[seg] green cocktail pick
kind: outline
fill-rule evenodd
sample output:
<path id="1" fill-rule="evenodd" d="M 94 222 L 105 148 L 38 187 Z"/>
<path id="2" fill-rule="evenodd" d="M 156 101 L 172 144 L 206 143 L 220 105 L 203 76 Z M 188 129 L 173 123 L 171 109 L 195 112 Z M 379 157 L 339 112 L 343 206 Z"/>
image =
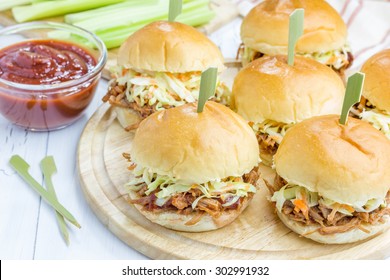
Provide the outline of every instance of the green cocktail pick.
<path id="1" fill-rule="evenodd" d="M 211 67 L 204 71 L 201 75 L 200 87 L 198 103 L 197 112 L 200 113 L 202 112 L 205 104 L 208 99 L 215 94 L 217 78 L 217 74 L 218 72 L 216 67 Z"/>
<path id="2" fill-rule="evenodd" d="M 292 13 L 291 13 L 289 21 L 289 27 L 288 48 L 288 64 L 292 67 L 294 63 L 295 47 L 298 40 L 303 33 L 304 15 L 304 9 L 297 9 Z"/>
<path id="3" fill-rule="evenodd" d="M 44 176 L 45 183 L 47 190 L 53 197 L 54 198 L 58 200 L 57 197 L 52 180 L 52 175 L 57 174 L 57 170 L 53 156 L 46 156 L 45 158 L 41 160 L 40 164 L 42 172 Z M 56 217 L 60 230 L 65 241 L 68 246 L 70 242 L 69 239 L 69 235 L 64 217 L 57 211 L 56 212 Z"/>
<path id="4" fill-rule="evenodd" d="M 171 22 L 175 21 L 176 17 L 180 14 L 181 14 L 182 10 L 182 0 L 170 0 L 169 4 L 169 8 L 168 21 Z"/>
<path id="5" fill-rule="evenodd" d="M 29 165 L 25 160 L 18 155 L 11 156 L 9 163 L 19 175 L 49 204 L 65 218 L 74 225 L 79 228 L 81 228 L 80 224 L 77 221 L 69 211 L 61 204 L 58 201 L 51 193 L 47 191 L 28 173 Z"/>
<path id="6" fill-rule="evenodd" d="M 340 118 L 340 124 L 346 125 L 348 117 L 349 113 L 350 110 L 353 105 L 360 101 L 362 91 L 364 82 L 365 75 L 362 73 L 358 72 L 353 75 L 349 77 L 347 83 L 345 96 L 344 98 L 342 110 Z"/>

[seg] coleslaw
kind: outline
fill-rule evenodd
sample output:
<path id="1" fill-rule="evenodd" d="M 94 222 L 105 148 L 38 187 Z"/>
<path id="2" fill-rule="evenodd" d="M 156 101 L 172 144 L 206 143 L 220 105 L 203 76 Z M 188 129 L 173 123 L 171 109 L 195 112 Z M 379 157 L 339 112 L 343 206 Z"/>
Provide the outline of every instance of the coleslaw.
<path id="1" fill-rule="evenodd" d="M 200 84 L 201 72 L 177 73 L 142 71 L 137 71 L 120 66 L 111 69 L 113 77 L 109 84 L 116 83 L 120 85 L 126 85 L 125 96 L 129 102 L 135 102 L 140 106 L 151 105 L 155 105 L 156 110 L 162 110 L 168 107 L 178 106 L 198 100 Z M 230 91 L 224 83 L 217 81 L 217 85 L 214 100 L 225 105 L 230 105 Z"/>
<path id="2" fill-rule="evenodd" d="M 138 191 L 146 184 L 147 186 L 146 195 L 150 195 L 154 191 L 158 190 L 155 194 L 157 198 L 156 203 L 159 207 L 163 205 L 176 194 L 190 191 L 192 189 L 197 189 L 201 191 L 202 195 L 198 197 L 192 204 L 192 208 L 194 209 L 201 198 L 220 198 L 223 202 L 222 206 L 227 207 L 235 203 L 242 197 L 248 196 L 248 193 L 254 193 L 257 191 L 256 187 L 243 181 L 242 177 L 229 177 L 221 180 L 208 182 L 201 184 L 186 185 L 179 182 L 175 178 L 171 178 L 165 175 L 159 175 L 146 168 L 141 167 L 137 165 L 131 172 L 135 176 L 126 185 L 131 191 Z"/>
<path id="3" fill-rule="evenodd" d="M 297 53 L 297 55 L 303 56 L 309 58 L 311 58 L 323 64 L 328 65 L 337 70 L 338 70 L 349 64 L 348 54 L 351 50 L 349 46 L 345 44 L 342 48 L 326 52 L 304 53 Z M 258 51 L 249 47 L 245 46 L 243 52 L 242 58 L 244 62 L 249 63 L 253 60 Z"/>
<path id="4" fill-rule="evenodd" d="M 281 211 L 284 203 L 287 200 L 291 200 L 294 204 L 294 200 L 302 200 L 308 207 L 312 207 L 317 205 L 321 203 L 322 204 L 331 209 L 335 209 L 339 212 L 352 217 L 354 211 L 360 212 L 364 212 L 368 213 L 380 207 L 385 207 L 388 205 L 384 199 L 370 199 L 364 202 L 359 202 L 355 204 L 348 204 L 337 202 L 327 198 L 321 196 L 319 193 L 310 191 L 304 187 L 296 185 L 291 184 L 287 184 L 280 189 L 281 190 L 275 192 L 271 198 L 271 201 L 276 202 L 276 206 L 279 211 Z"/>
<path id="5" fill-rule="evenodd" d="M 261 123 L 256 123 L 251 125 L 252 128 L 256 134 L 260 133 L 264 133 L 269 135 L 272 139 L 274 139 L 276 143 L 280 144 L 288 129 L 289 129 L 295 124 L 287 124 L 270 120 L 266 120 Z"/>
<path id="6" fill-rule="evenodd" d="M 375 108 L 370 110 L 365 109 L 360 113 L 359 117 L 363 120 L 368 122 L 372 124 L 374 128 L 378 129 L 379 130 L 384 133 L 387 138 L 390 139 L 390 115 L 386 113 Z"/>

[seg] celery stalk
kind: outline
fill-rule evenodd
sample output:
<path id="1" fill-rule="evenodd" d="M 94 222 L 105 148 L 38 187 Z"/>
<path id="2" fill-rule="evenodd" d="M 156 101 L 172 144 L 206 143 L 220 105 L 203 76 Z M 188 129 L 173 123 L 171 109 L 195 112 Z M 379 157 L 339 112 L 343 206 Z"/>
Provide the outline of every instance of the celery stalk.
<path id="1" fill-rule="evenodd" d="M 119 34 L 114 34 L 116 35 L 111 34 L 99 35 L 99 33 L 96 33 L 99 37 L 105 44 L 108 50 L 109 49 L 119 47 L 128 37 L 130 35 L 136 31 L 144 26 L 145 24 L 138 25 L 140 26 L 135 25 L 131 27 L 127 27 L 125 33 Z"/>
<path id="2" fill-rule="evenodd" d="M 105 15 L 100 17 L 98 22 L 94 19 L 90 19 L 83 21 L 73 23 L 75 25 L 91 31 L 93 32 L 101 30 L 108 29 L 119 26 L 127 26 L 138 22 L 145 21 L 151 21 L 162 18 L 167 14 L 165 5 L 158 4 L 158 5 L 151 7 L 142 7 L 122 10 L 115 13 Z"/>
<path id="3" fill-rule="evenodd" d="M 168 14 L 168 1 L 160 1 L 159 4 L 152 7 L 143 7 L 124 9 L 116 13 L 100 17 L 98 22 L 94 19 L 89 19 L 84 21 L 73 23 L 76 25 L 83 28 L 93 32 L 98 32 L 107 29 L 123 26 L 130 26 L 137 23 L 144 22 L 153 22 L 151 21 L 166 19 Z M 209 2 L 209 0 L 195 0 L 184 3 L 183 8 L 182 14 L 189 12 L 199 7 L 206 6 Z"/>
<path id="4" fill-rule="evenodd" d="M 56 16 L 63 15 L 68 13 L 77 12 L 104 6 L 106 5 L 113 4 L 125 1 L 125 0 L 65 0 L 61 1 L 49 1 L 33 3 L 32 5 L 15 7 L 12 10 L 13 16 L 17 22 L 22 22 Z"/>
<path id="5" fill-rule="evenodd" d="M 122 34 L 110 35 L 100 35 L 98 32 L 97 34 L 99 37 L 105 44 L 108 49 L 119 47 L 129 36 L 143 26 L 138 27 L 140 28 L 129 27 L 125 29 L 120 29 L 116 31 L 124 31 L 120 33 Z M 202 19 L 196 18 L 191 18 L 186 22 L 193 22 L 198 23 L 194 26 L 202 24 L 209 21 L 208 19 L 212 19 L 213 18 L 215 14 L 211 11 L 207 16 L 207 17 Z M 181 22 L 185 23 L 184 21 Z"/>
<path id="6" fill-rule="evenodd" d="M 26 5 L 32 4 L 32 3 L 40 1 L 45 1 L 43 0 L 4 0 L 0 2 L 0 11 L 4 11 L 12 8 L 17 6 Z"/>
<path id="7" fill-rule="evenodd" d="M 95 18 L 99 18 L 106 15 L 114 13 L 118 11 L 122 11 L 125 8 L 134 8 L 141 6 L 145 6 L 159 3 L 159 0 L 130 0 L 132 1 L 127 1 L 116 4 L 110 5 L 95 9 L 81 12 L 77 13 L 67 14 L 64 18 L 66 22 L 71 24 L 82 21 Z"/>
<path id="8" fill-rule="evenodd" d="M 196 26 L 206 23 L 212 19 L 215 15 L 215 12 L 210 10 L 207 6 L 205 7 L 200 7 L 189 12 L 188 11 L 178 16 L 177 21 L 186 24 Z M 149 21 L 145 22 L 138 23 L 134 25 L 124 26 L 119 26 L 115 28 L 107 29 L 96 32 L 97 35 L 102 39 L 113 37 L 117 37 L 129 36 L 133 30 L 137 30 L 149 23 Z M 154 20 L 159 20 L 164 18 L 156 19 Z"/>
<path id="9" fill-rule="evenodd" d="M 58 1 L 50 0 L 6 0 L 0 5 L 11 2 L 14 6 L 12 10 L 15 20 L 21 22 L 61 15 L 65 15 L 65 22 L 70 23 L 96 33 L 105 43 L 108 48 L 119 47 L 127 38 L 127 37 L 150 22 L 167 19 L 168 11 L 169 1 L 165 0 L 56 0 Z M 210 0 L 183 0 L 183 12 L 177 17 L 177 21 L 194 26 L 204 24 L 214 17 L 214 12 L 209 9 L 209 4 Z M 32 5 L 15 7 L 23 3 Z"/>
<path id="10" fill-rule="evenodd" d="M 96 33 L 103 41 L 107 48 L 112 48 L 120 46 L 129 36 L 140 28 L 141 28 L 148 23 L 143 22 L 137 25 L 126 26 L 122 27 L 118 27 L 114 29 L 106 30 Z M 215 12 L 208 9 L 208 7 L 200 7 L 190 12 L 192 13 L 183 13 L 177 17 L 177 21 L 181 22 L 185 24 L 196 26 L 206 23 L 212 19 L 215 15 Z"/>
<path id="11" fill-rule="evenodd" d="M 188 15 L 179 15 L 176 20 L 179 22 L 189 25 L 194 26 L 198 26 L 204 24 L 205 24 L 215 17 L 215 12 L 211 10 L 207 9 L 202 9 L 204 10 L 198 10 L 197 12 L 187 16 Z"/>

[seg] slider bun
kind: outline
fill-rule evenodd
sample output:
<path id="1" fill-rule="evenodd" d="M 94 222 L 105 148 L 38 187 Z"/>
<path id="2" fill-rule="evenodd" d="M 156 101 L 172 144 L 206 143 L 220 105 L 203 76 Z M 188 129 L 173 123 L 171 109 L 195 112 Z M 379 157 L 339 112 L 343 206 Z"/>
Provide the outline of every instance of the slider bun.
<path id="1" fill-rule="evenodd" d="M 241 36 L 242 40 L 246 46 L 268 55 L 287 54 L 289 18 L 290 14 L 297 8 L 304 8 L 304 33 L 297 43 L 296 50 L 297 53 L 304 53 L 325 52 L 341 48 L 346 44 L 347 30 L 346 26 L 339 14 L 326 1 L 320 0 L 302 0 L 298 1 L 292 0 L 279 1 L 273 0 L 262 2 L 252 9 L 244 19 L 241 28 Z"/>
<path id="2" fill-rule="evenodd" d="M 297 124 L 288 131 L 282 141 L 274 158 L 274 165 L 277 173 L 288 182 L 305 187 L 312 192 L 317 192 L 322 196 L 339 203 L 352 205 L 363 204 L 371 199 L 378 199 L 383 200 L 390 188 L 390 141 L 379 131 L 366 122 L 349 117 L 347 125 L 339 124 L 339 115 L 329 115 L 309 119 Z"/>
<path id="3" fill-rule="evenodd" d="M 374 55 L 367 60 L 362 67 L 361 71 L 365 74 L 365 81 L 362 95 L 367 98 L 373 105 L 380 109 L 385 111 L 390 112 L 390 49 L 386 49 Z"/>
<path id="4" fill-rule="evenodd" d="M 265 149 L 261 149 L 261 147 L 259 147 L 260 149 L 260 156 L 262 164 L 266 165 L 267 166 L 272 167 L 273 161 L 273 157 L 274 155 L 267 150 Z"/>
<path id="5" fill-rule="evenodd" d="M 353 229 L 343 233 L 339 233 L 324 235 L 320 234 L 317 230 L 321 227 L 318 225 L 305 225 L 296 221 L 292 220 L 286 215 L 282 213 L 277 210 L 277 214 L 281 220 L 288 228 L 302 236 L 324 244 L 340 244 L 351 243 L 359 241 L 364 240 L 377 235 L 387 230 L 390 226 L 390 215 L 383 216 L 384 224 L 379 223 L 374 225 L 368 224 L 361 224 L 365 229 L 369 230 L 369 234 L 359 229 Z"/>
<path id="6" fill-rule="evenodd" d="M 253 198 L 245 197 L 242 204 L 240 208 L 235 210 L 227 210 L 223 211 L 219 217 L 215 218 L 206 213 L 204 213 L 199 221 L 193 225 L 186 225 L 185 223 L 191 220 L 196 214 L 193 213 L 189 214 L 180 214 L 176 211 L 172 210 L 168 211 L 162 211 L 156 212 L 145 210 L 142 205 L 137 204 L 133 204 L 137 209 L 143 215 L 152 222 L 173 230 L 189 232 L 201 232 L 214 230 L 225 226 L 229 224 L 235 220 L 246 208 L 249 204 L 252 199 Z M 136 192 L 130 190 L 129 195 L 131 199 L 135 199 L 139 198 Z"/>
<path id="7" fill-rule="evenodd" d="M 138 123 L 142 120 L 139 114 L 135 111 L 129 108 L 125 108 L 117 106 L 112 106 L 113 109 L 119 122 L 123 128 L 126 128 L 130 126 L 134 125 Z"/>
<path id="8" fill-rule="evenodd" d="M 239 72 L 234 81 L 232 92 L 233 98 L 233 105 L 237 112 L 249 121 L 260 123 L 267 119 L 285 123 L 296 123 L 313 116 L 329 114 L 335 114 L 340 113 L 344 96 L 344 86 L 342 81 L 336 73 L 328 67 L 312 59 L 301 57 L 295 57 L 294 67 L 287 64 L 287 57 L 283 55 L 279 55 L 274 57 L 264 57 L 254 60 Z"/>
<path id="9" fill-rule="evenodd" d="M 120 65 L 137 70 L 141 70 L 176 73 L 182 73 L 196 71 L 203 71 L 210 67 L 216 67 L 221 71 L 225 68 L 222 54 L 216 45 L 202 33 L 190 26 L 177 22 L 158 21 L 149 24 L 139 30 L 130 36 L 122 45 L 119 50 L 117 60 L 118 65 Z"/>
<path id="10" fill-rule="evenodd" d="M 221 179 L 231 176 L 240 176 L 252 170 L 259 162 L 259 150 L 255 134 L 245 120 L 225 106 L 208 100 L 202 113 L 197 113 L 197 103 L 190 103 L 177 107 L 157 112 L 142 121 L 135 134 L 130 153 L 133 162 L 158 174 L 176 178 L 180 182 L 184 184 L 198 184 Z"/>

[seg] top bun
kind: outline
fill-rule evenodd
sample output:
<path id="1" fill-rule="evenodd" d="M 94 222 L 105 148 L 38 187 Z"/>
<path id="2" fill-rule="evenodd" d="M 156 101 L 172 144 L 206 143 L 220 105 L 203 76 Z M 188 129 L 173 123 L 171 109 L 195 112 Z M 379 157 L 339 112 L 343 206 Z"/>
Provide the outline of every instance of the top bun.
<path id="1" fill-rule="evenodd" d="M 124 42 L 120 48 L 117 59 L 118 65 L 123 65 L 128 68 L 139 70 L 179 73 L 183 73 L 195 71 L 203 71 L 210 67 L 217 67 L 220 72 L 225 68 L 222 54 L 216 45 L 202 33 L 190 26 L 177 22 L 158 21 L 149 24 L 139 30 L 133 34 Z"/>
<path id="2" fill-rule="evenodd" d="M 275 171 L 288 182 L 305 187 L 309 190 L 339 203 L 353 205 L 363 205 L 370 199 L 384 199 L 390 188 L 390 141 L 380 132 L 364 121 L 352 118 L 348 119 L 347 125 L 339 125 L 339 115 L 329 115 L 309 119 L 297 124 L 288 131 L 282 141 L 274 158 Z"/>
<path id="3" fill-rule="evenodd" d="M 177 107 L 157 112 L 142 121 L 135 134 L 130 153 L 133 162 L 149 169 L 153 172 L 175 178 L 183 184 L 198 184 L 221 179 L 231 176 L 241 176 L 249 171 L 259 163 L 259 150 L 256 136 L 244 119 L 223 105 L 208 100 L 202 113 L 197 113 L 197 103 L 190 103 Z"/>
<path id="4" fill-rule="evenodd" d="M 304 21 L 304 33 L 298 41 L 295 49 L 297 53 L 304 53 L 325 52 L 341 48 L 346 44 L 347 30 L 346 26 L 339 14 L 326 1 L 320 0 L 285 0 L 281 1 L 275 0 L 266 0 L 252 9 L 244 19 L 241 28 L 241 38 L 245 45 L 251 48 L 268 55 L 287 54 L 289 21 L 289 16 L 295 9 L 302 8 L 305 10 Z"/>
<path id="5" fill-rule="evenodd" d="M 279 55 L 274 57 L 267 56 L 254 60 L 239 72 L 234 81 L 232 92 L 233 96 L 233 105 L 239 114 L 249 121 L 260 123 L 267 119 L 289 124 L 290 123 L 295 123 L 314 116 L 330 114 L 336 114 L 341 111 L 344 95 L 344 86 L 342 81 L 338 75 L 328 67 L 312 59 L 301 57 L 295 57 L 295 61 L 293 66 L 287 65 L 287 56 Z"/>
<path id="6" fill-rule="evenodd" d="M 372 104 L 378 108 L 385 111 L 390 112 L 390 49 L 386 49 L 374 55 L 367 60 L 362 67 L 361 71 L 365 74 L 365 81 L 362 95 L 367 98 L 370 102 Z"/>

